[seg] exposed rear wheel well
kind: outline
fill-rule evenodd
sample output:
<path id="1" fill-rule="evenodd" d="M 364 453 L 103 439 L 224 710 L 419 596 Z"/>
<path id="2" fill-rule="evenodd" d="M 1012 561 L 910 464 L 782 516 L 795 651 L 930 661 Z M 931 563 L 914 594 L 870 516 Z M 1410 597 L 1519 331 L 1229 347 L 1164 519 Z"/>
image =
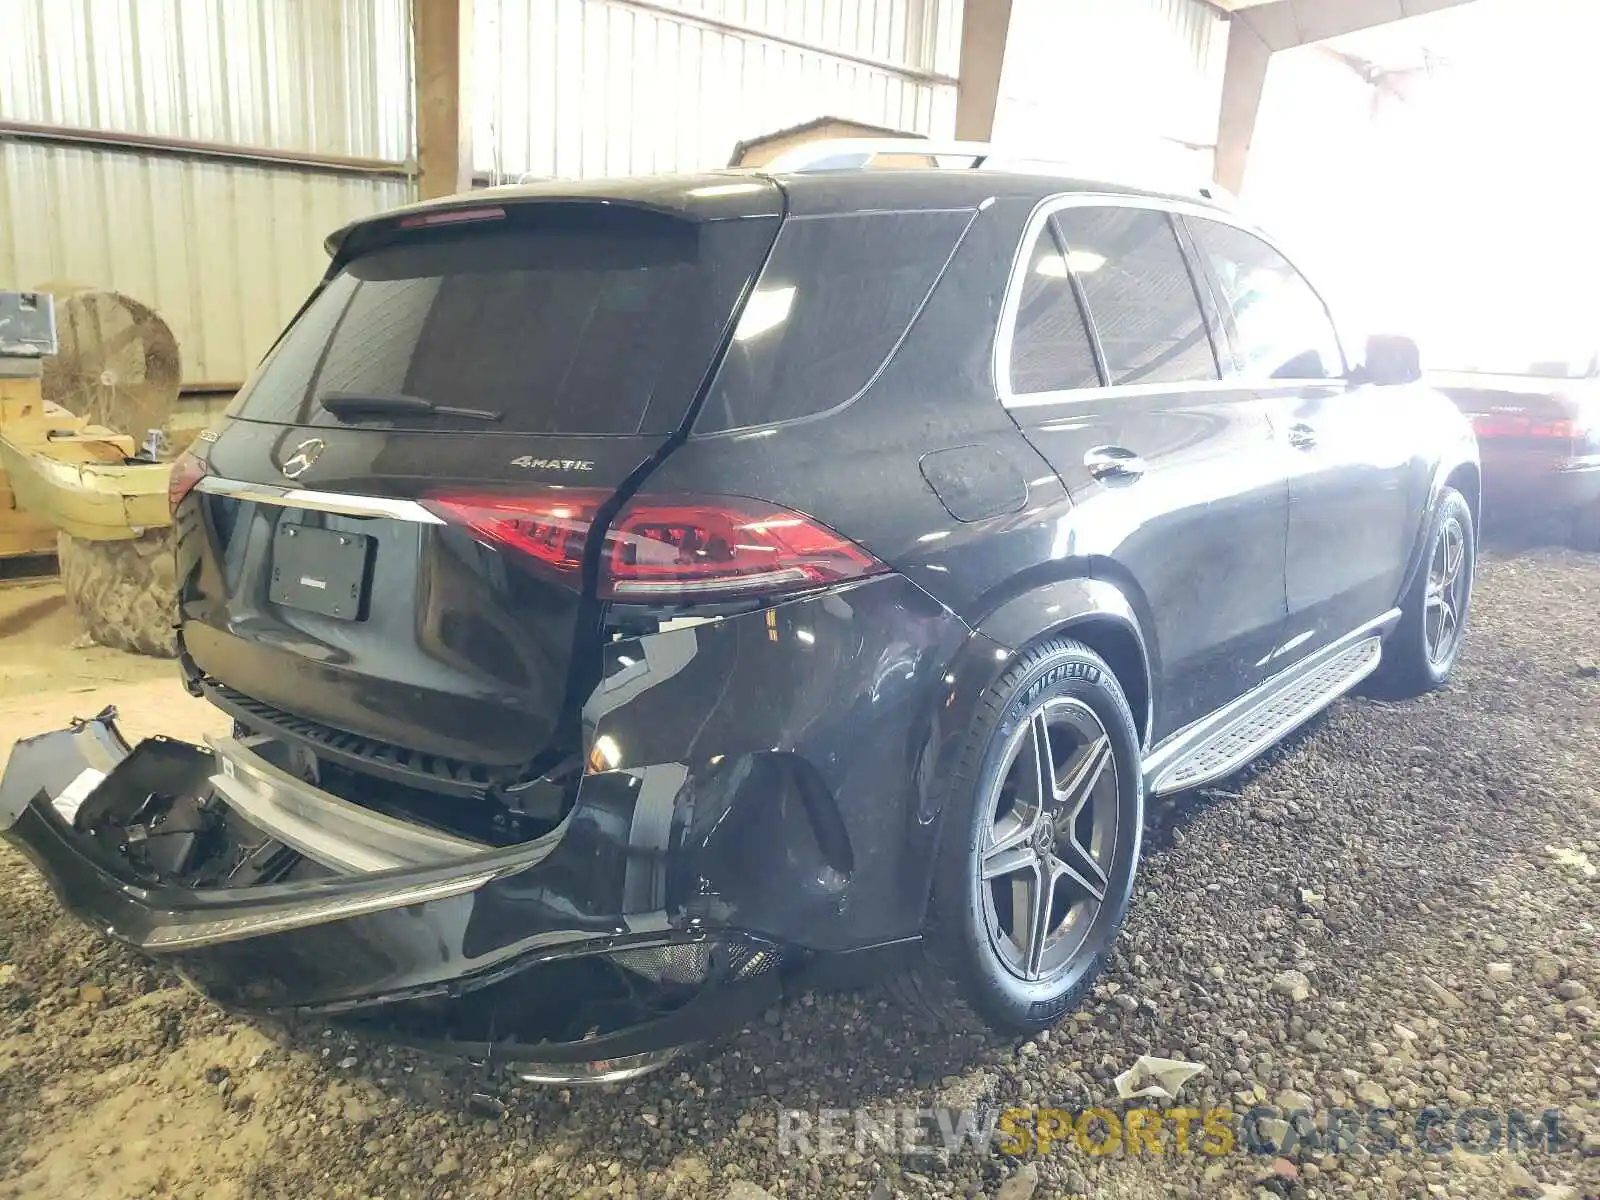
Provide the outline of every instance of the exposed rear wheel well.
<path id="1" fill-rule="evenodd" d="M 1132 712 L 1141 743 L 1148 736 L 1149 706 L 1149 684 L 1145 660 L 1138 640 L 1134 633 L 1118 620 L 1100 617 L 1087 617 L 1058 631 L 1086 645 L 1105 660 L 1120 684 Z"/>

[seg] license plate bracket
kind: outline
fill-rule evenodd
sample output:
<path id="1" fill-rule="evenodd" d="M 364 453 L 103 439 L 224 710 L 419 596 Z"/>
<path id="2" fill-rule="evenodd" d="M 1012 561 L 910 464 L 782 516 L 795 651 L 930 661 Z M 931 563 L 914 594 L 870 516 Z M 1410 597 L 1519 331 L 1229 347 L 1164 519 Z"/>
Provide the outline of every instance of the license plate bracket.
<path id="1" fill-rule="evenodd" d="M 302 525 L 280 523 L 275 531 L 269 597 L 272 602 L 342 620 L 357 620 L 365 618 L 373 540 L 372 536 L 322 529 Z"/>

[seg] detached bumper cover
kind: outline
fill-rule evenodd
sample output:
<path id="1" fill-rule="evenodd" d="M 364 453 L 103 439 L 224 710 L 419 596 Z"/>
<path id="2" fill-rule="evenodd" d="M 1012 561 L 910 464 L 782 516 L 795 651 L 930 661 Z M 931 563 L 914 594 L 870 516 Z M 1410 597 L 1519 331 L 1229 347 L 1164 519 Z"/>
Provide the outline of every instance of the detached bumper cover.
<path id="1" fill-rule="evenodd" d="M 585 1040 L 565 1061 L 622 1056 L 687 1042 L 701 1025 L 735 1026 L 769 1000 L 782 974 L 913 940 L 921 931 L 942 795 L 978 699 L 1006 655 L 902 577 L 889 575 L 768 609 L 665 629 L 607 645 L 602 680 L 580 713 L 590 762 L 561 825 L 541 839 L 504 849 L 465 850 L 373 820 L 371 813 L 261 765 L 260 748 L 218 739 L 213 750 L 156 738 L 130 750 L 107 714 L 18 744 L 0 787 L 0 831 L 34 860 L 68 910 L 107 934 L 165 959 L 223 1006 L 249 1012 L 378 1014 L 425 1036 L 448 1024 L 452 1043 L 473 1042 L 476 1028 L 502 1044 L 510 1017 L 539 1003 L 587 1017 L 602 1003 L 584 973 L 622 972 L 676 990 L 684 979 L 642 975 L 621 951 L 704 944 L 712 948 L 703 984 L 651 1029 L 627 1016 L 594 1024 L 628 1036 L 616 1050 Z M 134 810 L 147 795 L 218 796 L 230 812 L 330 869 L 327 875 L 290 883 L 188 888 L 159 881 L 190 876 L 146 873 L 121 848 L 129 824 L 95 817 Z M 545 1040 L 529 1059 L 556 1061 Z M 649 1016 L 685 998 L 678 989 Z M 419 1021 L 389 1019 L 408 1006 Z"/>
<path id="2" fill-rule="evenodd" d="M 0 783 L 0 832 L 37 866 L 67 910 L 113 938 L 165 959 L 225 1007 L 264 1014 L 348 1013 L 361 1024 L 386 1008 L 484 990 L 542 964 L 691 939 L 716 940 L 719 932 L 698 922 L 676 928 L 663 912 L 623 915 L 623 896 L 628 884 L 634 788 L 586 788 L 586 800 L 551 837 L 508 850 L 487 852 L 450 863 L 255 887 L 194 889 L 150 884 L 71 825 L 70 816 L 132 753 L 108 714 L 18 743 Z M 712 984 L 683 1006 L 662 1017 L 600 1037 L 567 1043 L 490 1041 L 383 1033 L 438 1049 L 552 1063 L 612 1058 L 689 1044 L 747 1019 L 771 1002 L 781 987 L 775 950 L 762 962 L 758 942 L 735 933 L 745 977 Z"/>

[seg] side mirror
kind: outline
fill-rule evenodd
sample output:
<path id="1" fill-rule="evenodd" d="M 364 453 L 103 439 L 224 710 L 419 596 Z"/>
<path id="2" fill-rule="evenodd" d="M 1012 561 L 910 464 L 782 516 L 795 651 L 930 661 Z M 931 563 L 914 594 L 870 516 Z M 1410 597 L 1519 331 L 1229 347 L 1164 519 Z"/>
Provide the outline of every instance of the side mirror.
<path id="1" fill-rule="evenodd" d="M 1411 338 L 1398 335 L 1373 335 L 1367 339 L 1364 363 L 1353 372 L 1353 382 L 1389 386 L 1416 382 L 1422 378 L 1421 358 L 1418 344 Z"/>

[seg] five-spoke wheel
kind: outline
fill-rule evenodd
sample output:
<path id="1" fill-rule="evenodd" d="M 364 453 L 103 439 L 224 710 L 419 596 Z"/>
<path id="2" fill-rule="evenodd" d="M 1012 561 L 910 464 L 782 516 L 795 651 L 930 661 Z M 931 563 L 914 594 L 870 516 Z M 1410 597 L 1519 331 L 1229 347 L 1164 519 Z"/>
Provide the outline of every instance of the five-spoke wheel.
<path id="1" fill-rule="evenodd" d="M 1430 662 L 1439 663 L 1449 660 L 1455 649 L 1460 633 L 1471 581 L 1467 566 L 1467 533 L 1459 516 L 1450 513 L 1440 524 L 1429 561 L 1425 602 L 1424 639 Z"/>
<path id="2" fill-rule="evenodd" d="M 979 700 L 977 717 L 949 783 L 924 961 L 901 981 L 903 998 L 951 1027 L 969 1027 L 974 1014 L 994 1029 L 1023 1033 L 1048 1027 L 1083 999 L 1104 964 L 1130 901 L 1142 830 L 1143 798 L 1138 730 L 1120 683 L 1104 660 L 1080 642 L 1055 637 L 1024 650 Z"/>
<path id="3" fill-rule="evenodd" d="M 987 843 L 978 861 L 988 933 L 996 953 L 1022 979 L 1037 980 L 1053 973 L 1077 951 L 1105 895 L 1118 822 L 1117 771 L 1106 730 L 1094 712 L 1081 700 L 1066 697 L 1049 700 L 1015 730 L 1006 749 L 1007 766 L 987 798 L 989 824 Z"/>
<path id="4" fill-rule="evenodd" d="M 1461 649 L 1471 603 L 1475 563 L 1476 533 L 1473 512 L 1461 491 L 1445 486 L 1434 508 L 1422 561 L 1401 603 L 1401 618 L 1384 645 L 1378 684 L 1393 696 L 1417 695 L 1439 687 L 1449 678 Z"/>

